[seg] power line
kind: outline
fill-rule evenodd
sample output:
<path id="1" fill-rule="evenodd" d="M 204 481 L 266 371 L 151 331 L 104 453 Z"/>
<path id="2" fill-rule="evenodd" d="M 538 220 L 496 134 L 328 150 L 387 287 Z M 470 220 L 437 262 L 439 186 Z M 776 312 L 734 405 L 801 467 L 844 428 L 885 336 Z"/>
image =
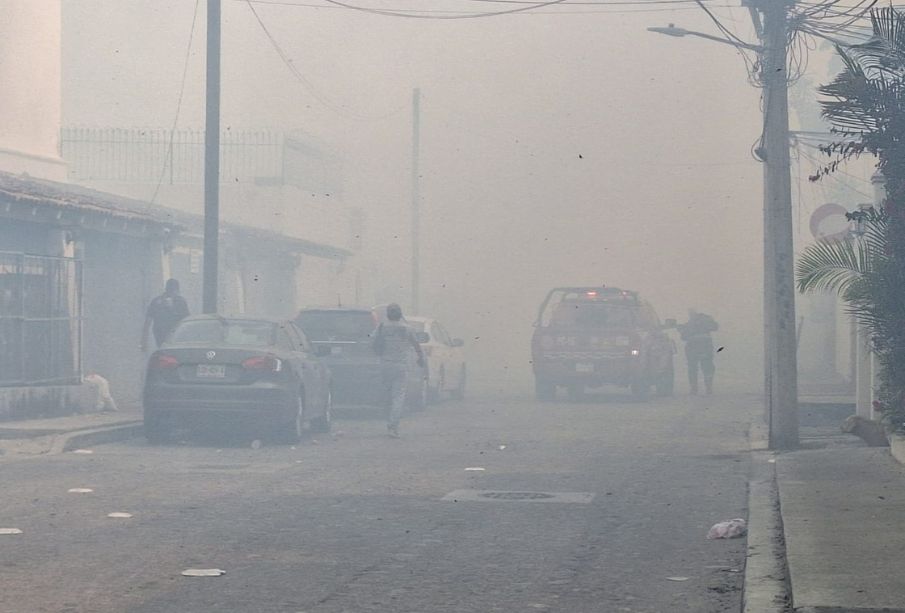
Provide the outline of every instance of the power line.
<path id="1" fill-rule="evenodd" d="M 492 17 L 532 11 L 532 10 L 565 3 L 567 0 L 549 0 L 538 2 L 512 9 L 479 13 L 467 13 L 451 15 L 428 15 L 417 13 L 410 13 L 384 9 L 378 9 L 351 4 L 338 0 L 323 0 L 327 3 L 349 9 L 384 16 L 407 18 L 448 20 L 459 19 L 470 19 Z"/>
<path id="2" fill-rule="evenodd" d="M 194 8 L 189 37 L 186 49 L 179 93 L 177 103 L 175 115 L 169 134 L 167 152 L 150 203 L 154 204 L 161 188 L 168 161 L 172 170 L 172 158 L 174 142 L 174 135 L 178 122 L 184 95 L 190 55 L 194 37 L 195 28 L 200 0 L 195 0 Z"/>
<path id="3" fill-rule="evenodd" d="M 389 117 L 399 112 L 406 107 L 402 106 L 380 116 L 368 117 L 357 115 L 343 108 L 318 92 L 313 83 L 305 77 L 295 65 L 292 60 L 269 30 L 254 6 L 253 0 L 245 0 L 245 1 L 265 35 L 280 58 L 294 76 L 308 91 L 315 99 L 327 108 L 340 115 L 363 121 L 375 121 Z"/>

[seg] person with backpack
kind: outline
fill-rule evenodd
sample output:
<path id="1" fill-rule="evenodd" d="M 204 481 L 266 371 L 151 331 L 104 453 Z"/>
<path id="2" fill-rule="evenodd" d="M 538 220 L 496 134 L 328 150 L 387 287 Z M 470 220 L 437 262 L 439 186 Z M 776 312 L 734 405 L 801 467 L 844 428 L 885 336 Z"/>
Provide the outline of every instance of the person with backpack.
<path id="1" fill-rule="evenodd" d="M 688 322 L 677 326 L 681 338 L 685 343 L 685 351 L 688 368 L 688 377 L 690 388 L 690 393 L 695 396 L 698 392 L 698 369 L 702 372 L 707 396 L 712 394 L 715 370 L 713 341 L 710 333 L 717 331 L 719 326 L 715 320 L 709 315 L 690 309 Z"/>
<path id="2" fill-rule="evenodd" d="M 425 364 L 423 351 L 412 329 L 402 319 L 402 308 L 396 303 L 386 306 L 386 322 L 380 323 L 375 332 L 372 344 L 373 349 L 380 358 L 381 374 L 385 396 L 388 400 L 387 429 L 389 436 L 399 438 L 399 424 L 405 406 L 408 375 L 408 353 L 412 348 L 417 353 L 417 365 L 422 368 Z"/>

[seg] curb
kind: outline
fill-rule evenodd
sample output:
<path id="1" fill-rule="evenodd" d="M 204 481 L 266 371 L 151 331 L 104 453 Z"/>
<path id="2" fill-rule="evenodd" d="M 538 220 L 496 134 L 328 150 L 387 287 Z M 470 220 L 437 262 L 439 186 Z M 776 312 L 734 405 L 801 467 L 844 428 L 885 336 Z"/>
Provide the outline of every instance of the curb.
<path id="1" fill-rule="evenodd" d="M 742 613 L 784 613 L 790 610 L 791 594 L 785 560 L 785 545 L 775 464 L 775 454 L 769 451 L 767 424 L 759 410 L 752 410 L 749 434 L 749 439 L 752 461 L 752 475 L 748 485 L 748 520 L 747 549 L 742 600 Z"/>
<path id="2" fill-rule="evenodd" d="M 905 436 L 897 433 L 889 433 L 887 436 L 889 443 L 889 451 L 893 458 L 899 463 L 905 465 Z"/>
<path id="3" fill-rule="evenodd" d="M 753 479 L 749 482 L 747 551 L 742 609 L 743 613 L 782 613 L 788 611 L 791 598 L 785 565 L 784 537 L 775 468 L 775 464 L 769 462 L 775 455 L 765 452 L 755 452 L 752 459 L 755 463 Z"/>
<path id="4" fill-rule="evenodd" d="M 56 437 L 49 454 L 57 454 L 67 452 L 84 447 L 127 440 L 141 436 L 144 429 L 142 421 L 114 426 L 78 431 Z"/>

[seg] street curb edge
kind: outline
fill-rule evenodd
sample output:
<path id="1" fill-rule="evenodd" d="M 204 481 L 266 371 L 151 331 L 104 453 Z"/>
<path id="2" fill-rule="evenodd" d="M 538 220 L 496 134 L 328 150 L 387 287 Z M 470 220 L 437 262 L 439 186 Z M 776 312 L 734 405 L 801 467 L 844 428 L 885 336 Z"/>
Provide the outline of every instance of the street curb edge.
<path id="1" fill-rule="evenodd" d="M 119 442 L 138 437 L 143 434 L 143 422 L 127 424 L 84 431 L 78 431 L 57 437 L 50 451 L 51 454 L 55 454 L 67 452 L 80 448 L 108 443 Z"/>

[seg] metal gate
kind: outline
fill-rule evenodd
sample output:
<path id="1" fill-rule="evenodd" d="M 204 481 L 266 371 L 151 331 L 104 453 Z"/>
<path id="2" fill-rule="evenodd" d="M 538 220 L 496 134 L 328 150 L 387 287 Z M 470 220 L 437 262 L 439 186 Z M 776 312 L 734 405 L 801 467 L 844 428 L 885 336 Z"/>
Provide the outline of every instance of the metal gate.
<path id="1" fill-rule="evenodd" d="M 34 255 L 0 251 L 0 386 L 68 384 L 78 384 L 81 380 L 82 311 L 82 263 L 76 259 Z"/>

